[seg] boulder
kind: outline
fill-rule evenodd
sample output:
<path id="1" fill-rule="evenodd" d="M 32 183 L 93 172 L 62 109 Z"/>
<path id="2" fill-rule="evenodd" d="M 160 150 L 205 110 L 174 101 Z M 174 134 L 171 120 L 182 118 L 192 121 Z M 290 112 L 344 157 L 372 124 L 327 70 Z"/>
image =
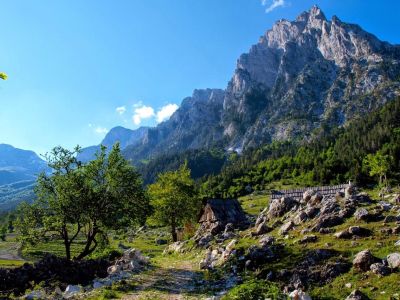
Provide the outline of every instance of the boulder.
<path id="1" fill-rule="evenodd" d="M 231 223 L 227 223 L 225 226 L 224 234 L 225 233 L 234 232 L 234 225 Z"/>
<path id="2" fill-rule="evenodd" d="M 312 300 L 312 298 L 306 293 L 301 290 L 295 290 L 289 294 L 290 299 L 297 300 Z"/>
<path id="3" fill-rule="evenodd" d="M 164 245 L 168 244 L 168 241 L 165 239 L 156 239 L 155 242 L 157 245 Z"/>
<path id="4" fill-rule="evenodd" d="M 315 195 L 316 192 L 313 190 L 310 189 L 306 190 L 303 194 L 303 202 L 306 203 L 309 201 L 310 201 L 311 197 L 314 195 Z"/>
<path id="5" fill-rule="evenodd" d="M 348 228 L 348 232 L 353 236 L 366 237 L 371 235 L 371 231 L 369 229 L 358 226 L 352 226 Z"/>
<path id="6" fill-rule="evenodd" d="M 83 288 L 81 286 L 77 285 L 68 285 L 66 288 L 66 289 L 63 296 L 65 297 L 63 298 L 68 298 L 72 297 L 77 294 L 83 291 Z"/>
<path id="7" fill-rule="evenodd" d="M 275 238 L 271 236 L 266 236 L 264 237 L 259 240 L 259 244 L 262 246 L 273 245 L 275 241 Z"/>
<path id="8" fill-rule="evenodd" d="M 390 211 L 392 207 L 393 206 L 389 203 L 384 201 L 380 201 L 379 204 L 380 208 L 384 210 L 385 211 Z"/>
<path id="9" fill-rule="evenodd" d="M 391 272 L 390 268 L 389 268 L 382 263 L 375 263 L 370 266 L 370 270 L 375 274 L 382 276 L 386 276 L 390 274 Z"/>
<path id="10" fill-rule="evenodd" d="M 271 219 L 282 216 L 291 210 L 294 206 L 298 205 L 297 201 L 290 197 L 282 197 L 282 198 L 272 201 L 269 207 L 267 214 L 268 218 Z"/>
<path id="11" fill-rule="evenodd" d="M 255 232 L 252 232 L 252 235 L 257 236 L 262 235 L 271 231 L 272 229 L 267 226 L 266 222 L 262 222 L 264 223 L 259 224 L 257 227 Z"/>
<path id="12" fill-rule="evenodd" d="M 198 240 L 197 245 L 200 247 L 208 247 L 210 242 L 214 239 L 214 235 L 211 233 L 209 233 L 204 236 L 203 236 Z"/>
<path id="13" fill-rule="evenodd" d="M 355 194 L 356 190 L 353 184 L 350 183 L 348 187 L 345 188 L 345 198 L 348 199 L 350 198 Z"/>
<path id="14" fill-rule="evenodd" d="M 315 231 L 320 231 L 320 229 L 324 228 L 328 228 L 333 227 L 339 225 L 343 223 L 343 218 L 335 214 L 330 214 L 332 215 L 326 215 L 319 217 L 315 225 L 312 230 Z"/>
<path id="15" fill-rule="evenodd" d="M 400 253 L 392 253 L 387 256 L 387 260 L 388 264 L 391 269 L 396 269 L 400 267 Z"/>
<path id="16" fill-rule="evenodd" d="M 369 213 L 367 209 L 363 208 L 359 208 L 359 210 L 358 208 L 354 214 L 355 219 L 359 221 L 360 220 L 367 220 L 369 216 Z"/>
<path id="17" fill-rule="evenodd" d="M 312 243 L 316 242 L 318 238 L 317 237 L 316 235 L 309 235 L 305 236 L 300 240 L 299 241 L 300 244 Z"/>
<path id="18" fill-rule="evenodd" d="M 340 231 L 334 234 L 335 237 L 339 239 L 350 239 L 352 236 L 349 232 L 348 230 L 342 230 L 344 231 Z"/>
<path id="19" fill-rule="evenodd" d="M 304 222 L 308 219 L 308 215 L 303 211 L 300 212 L 294 217 L 293 222 L 296 224 L 294 225 L 299 225 Z"/>
<path id="20" fill-rule="evenodd" d="M 311 198 L 309 202 L 311 206 L 312 204 L 313 206 L 319 204 L 323 199 L 323 195 L 320 193 L 319 192 L 315 193 Z"/>
<path id="21" fill-rule="evenodd" d="M 281 227 L 279 231 L 281 235 L 285 235 L 286 234 L 291 230 L 294 228 L 295 225 L 291 220 L 289 221 L 283 225 Z"/>
<path id="22" fill-rule="evenodd" d="M 185 247 L 187 243 L 186 241 L 178 241 L 174 243 L 167 246 L 163 252 L 163 254 L 180 253 L 186 252 L 185 251 Z"/>
<path id="23" fill-rule="evenodd" d="M 372 253 L 367 249 L 357 253 L 353 261 L 353 266 L 356 270 L 365 272 L 369 270 L 370 270 L 370 266 L 374 263 L 379 262 L 379 259 L 372 255 Z"/>
<path id="24" fill-rule="evenodd" d="M 355 290 L 344 300 L 369 300 L 369 298 L 364 294 L 360 291 L 359 290 Z"/>

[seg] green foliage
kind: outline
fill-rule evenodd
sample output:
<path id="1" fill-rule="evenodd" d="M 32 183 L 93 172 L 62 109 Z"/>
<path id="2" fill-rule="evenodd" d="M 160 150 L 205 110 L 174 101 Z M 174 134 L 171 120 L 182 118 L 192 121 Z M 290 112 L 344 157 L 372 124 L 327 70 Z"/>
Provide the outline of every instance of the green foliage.
<path id="1" fill-rule="evenodd" d="M 173 240 L 177 241 L 176 227 L 183 225 L 187 222 L 191 222 L 197 215 L 200 204 L 194 188 L 194 182 L 190 175 L 190 171 L 186 163 L 178 169 L 179 170 L 166 172 L 159 175 L 156 182 L 147 188 L 151 198 L 151 204 L 154 209 L 154 213 L 150 220 L 159 225 L 166 225 L 171 226 L 171 232 Z"/>
<path id="2" fill-rule="evenodd" d="M 281 293 L 279 287 L 272 283 L 267 281 L 259 280 L 250 280 L 235 287 L 226 294 L 222 299 L 225 300 L 253 300 L 276 299 L 274 300 L 281 299 L 288 299 L 285 295 Z"/>
<path id="3" fill-rule="evenodd" d="M 5 80 L 8 78 L 7 74 L 6 74 L 2 72 L 0 72 L 0 79 Z"/>
<path id="4" fill-rule="evenodd" d="M 369 175 L 372 176 L 379 176 L 379 184 L 387 184 L 387 173 L 388 173 L 390 169 L 391 163 L 394 159 L 389 155 L 385 155 L 381 152 L 383 151 L 378 151 L 374 154 L 369 154 L 365 157 L 363 161 L 363 165 L 369 170 Z"/>
<path id="5" fill-rule="evenodd" d="M 218 174 L 220 171 L 226 160 L 226 154 L 222 148 L 212 148 L 210 149 L 191 149 L 184 152 L 160 155 L 148 161 L 144 161 L 138 165 L 138 170 L 142 175 L 145 184 L 151 184 L 156 180 L 157 174 L 168 171 L 172 171 L 177 169 L 186 162 L 191 172 L 192 179 L 197 179 L 207 175 Z"/>
<path id="6" fill-rule="evenodd" d="M 361 119 L 354 119 L 346 128 L 330 128 L 326 125 L 314 133 L 314 137 L 309 142 L 301 141 L 295 141 L 280 143 L 276 142 L 256 149 L 249 149 L 240 156 L 232 156 L 221 170 L 220 174 L 202 178 L 200 185 L 200 190 L 202 197 L 219 197 L 226 198 L 235 197 L 247 194 L 253 190 L 266 190 L 272 182 L 286 180 L 302 186 L 309 186 L 323 184 L 338 184 L 351 180 L 361 185 L 373 182 L 370 176 L 378 175 L 383 181 L 389 174 L 391 179 L 395 180 L 400 178 L 400 98 L 388 103 L 382 108 Z"/>
<path id="7" fill-rule="evenodd" d="M 85 241 L 82 251 L 75 258 L 80 259 L 92 253 L 98 246 L 108 242 L 107 231 L 134 224 L 143 224 L 149 211 L 148 200 L 142 187 L 142 182 L 139 175 L 129 163 L 122 156 L 117 143 L 107 157 L 105 147 L 101 148 L 95 159 L 86 165 L 77 160 L 76 155 L 80 150 L 78 146 L 73 152 L 58 146 L 46 157 L 50 167 L 54 172 L 50 175 L 43 173 L 39 176 L 36 190 L 37 200 L 31 205 L 25 203 L 19 208 L 18 229 L 20 233 L 21 240 L 32 244 L 48 239 L 49 234 L 57 236 L 63 240 L 67 259 L 71 259 L 71 245 L 77 242 L 78 237 L 83 236 Z"/>
<path id="8" fill-rule="evenodd" d="M 0 227 L 0 239 L 1 241 L 5 241 L 6 239 L 7 231 L 7 227 L 4 225 Z"/>

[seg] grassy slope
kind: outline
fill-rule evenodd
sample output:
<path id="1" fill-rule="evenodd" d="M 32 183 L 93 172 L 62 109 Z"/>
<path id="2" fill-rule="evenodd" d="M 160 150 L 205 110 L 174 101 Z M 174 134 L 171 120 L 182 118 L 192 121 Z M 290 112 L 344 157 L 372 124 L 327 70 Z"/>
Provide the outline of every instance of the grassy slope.
<path id="1" fill-rule="evenodd" d="M 154 241 L 158 238 L 169 238 L 167 227 L 166 228 L 149 229 L 131 238 L 126 234 L 119 234 L 113 233 L 111 237 L 111 247 L 117 249 L 121 242 L 124 246 L 137 248 L 151 258 L 152 268 L 124 283 L 100 290 L 91 295 L 92 299 L 111 298 L 136 299 L 168 299 L 168 295 L 176 282 L 171 281 L 182 269 L 196 274 L 197 278 L 207 277 L 208 273 L 198 270 L 198 262 L 202 259 L 204 252 L 196 248 L 185 254 L 162 255 L 165 245 L 157 245 Z M 341 240 L 334 238 L 332 234 L 324 235 L 317 233 L 318 242 L 300 246 L 297 242 L 301 236 L 302 225 L 291 231 L 287 239 L 279 235 L 277 228 L 269 234 L 276 237 L 278 241 L 286 244 L 286 255 L 282 260 L 266 267 L 276 270 L 293 267 L 309 249 L 325 248 L 334 249 L 341 252 L 342 256 L 350 262 L 356 253 L 367 248 L 371 250 L 373 254 L 381 258 L 392 252 L 399 251 L 393 244 L 399 239 L 399 235 L 386 235 L 380 232 L 383 227 L 395 227 L 394 223 L 383 226 L 383 222 L 360 223 L 351 218 L 342 225 L 335 227 L 336 232 L 354 225 L 359 225 L 370 229 L 374 232 L 373 236 L 356 240 Z M 324 286 L 311 288 L 308 292 L 316 299 L 344 299 L 355 287 L 359 288 L 372 299 L 396 299 L 399 292 L 400 273 L 398 272 L 382 278 L 368 272 L 363 274 L 358 273 L 352 269 L 349 273 L 339 276 L 332 282 Z M 41 256 L 45 252 L 51 252 L 59 255 L 63 255 L 63 247 L 58 240 L 24 249 L 23 253 L 24 257 L 33 260 Z M 269 195 L 259 194 L 240 198 L 241 203 L 245 211 L 255 216 L 268 205 Z M 249 237 L 250 230 L 240 232 L 238 247 L 246 248 L 254 244 L 258 244 L 258 239 Z M 193 292 L 183 290 L 182 294 L 188 299 L 200 299 L 210 295 L 210 289 L 203 287 Z M 11 261 L 5 262 L 0 261 L 0 264 L 13 265 L 23 263 Z M 15 245 L 15 236 L 7 242 L 9 247 Z M 4 243 L 0 243 L 0 250 L 7 247 Z M 367 191 L 372 195 L 376 196 L 376 191 Z M 344 287 L 346 283 L 351 283 L 351 288 Z M 146 288 L 142 287 L 150 282 L 151 284 Z M 179 270 L 176 274 L 169 270 Z M 372 207 L 377 204 L 373 202 Z M 276 186 L 281 187 L 281 183 Z"/>

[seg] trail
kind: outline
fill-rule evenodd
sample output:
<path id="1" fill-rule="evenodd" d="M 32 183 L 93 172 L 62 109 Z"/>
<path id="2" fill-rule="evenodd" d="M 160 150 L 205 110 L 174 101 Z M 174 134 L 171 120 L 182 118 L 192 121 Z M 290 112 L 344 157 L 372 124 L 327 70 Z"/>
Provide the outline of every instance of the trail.
<path id="1" fill-rule="evenodd" d="M 200 294 L 204 287 L 200 284 L 203 277 L 203 272 L 193 270 L 192 264 L 185 261 L 181 261 L 178 267 L 170 268 L 155 267 L 145 272 L 133 276 L 132 279 L 137 285 L 137 289 L 133 292 L 122 297 L 123 300 L 140 299 L 163 299 L 167 300 L 200 299 L 202 298 Z"/>

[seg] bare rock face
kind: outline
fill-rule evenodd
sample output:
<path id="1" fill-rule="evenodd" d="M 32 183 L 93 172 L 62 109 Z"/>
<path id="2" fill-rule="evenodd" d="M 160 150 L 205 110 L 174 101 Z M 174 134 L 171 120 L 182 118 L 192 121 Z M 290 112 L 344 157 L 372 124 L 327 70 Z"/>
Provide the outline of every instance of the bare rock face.
<path id="1" fill-rule="evenodd" d="M 184 99 L 181 106 L 170 119 L 153 128 L 148 128 L 142 131 L 139 139 L 134 139 L 135 145 L 127 145 L 123 152 L 125 156 L 135 161 L 167 152 L 176 152 L 190 149 L 207 147 L 217 142 L 222 142 L 227 149 L 241 150 L 275 140 L 286 140 L 301 136 L 307 139 L 312 131 L 324 122 L 333 125 L 341 125 L 358 116 L 369 112 L 400 95 L 400 84 L 397 79 L 400 74 L 400 48 L 380 40 L 357 25 L 345 23 L 335 16 L 329 21 L 318 7 L 314 7 L 292 21 L 280 20 L 260 38 L 257 44 L 253 45 L 248 52 L 239 57 L 235 71 L 225 90 L 211 89 L 195 90 L 192 96 Z"/>

